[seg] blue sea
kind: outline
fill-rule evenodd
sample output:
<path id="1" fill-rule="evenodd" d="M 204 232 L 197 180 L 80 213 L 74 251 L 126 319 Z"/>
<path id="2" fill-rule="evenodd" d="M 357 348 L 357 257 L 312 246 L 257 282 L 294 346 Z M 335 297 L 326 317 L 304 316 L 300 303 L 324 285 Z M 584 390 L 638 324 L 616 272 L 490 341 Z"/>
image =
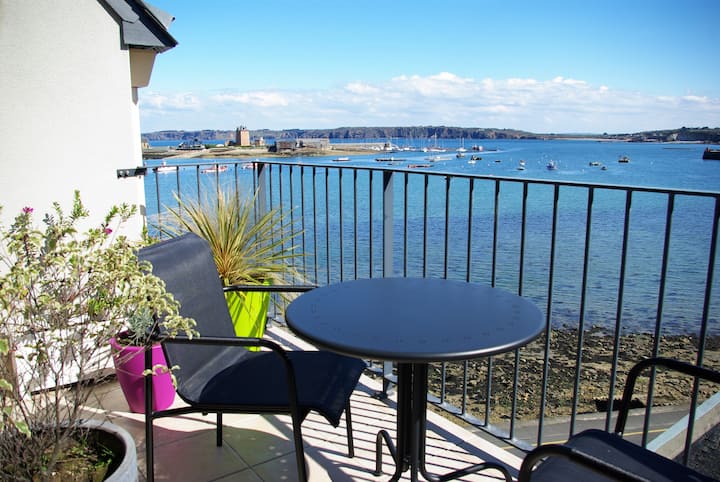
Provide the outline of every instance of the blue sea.
<path id="1" fill-rule="evenodd" d="M 446 152 L 399 151 L 350 156 L 350 162 L 333 163 L 335 156 L 287 158 L 282 160 L 303 165 L 364 166 L 404 169 L 413 164 L 429 164 L 428 172 L 483 175 L 495 178 L 551 180 L 597 184 L 720 192 L 720 161 L 702 161 L 703 144 L 610 142 L 589 140 L 456 140 L 436 140 Z M 429 230 L 427 244 L 421 237 L 424 213 L 421 206 L 424 186 L 419 180 L 408 185 L 408 222 L 407 266 L 403 266 L 403 255 L 395 256 L 393 274 L 444 276 L 464 280 L 469 256 L 472 260 L 471 279 L 488 283 L 492 276 L 498 286 L 518 292 L 518 268 L 520 264 L 521 184 L 505 183 L 502 188 L 494 274 L 492 270 L 494 198 L 493 183 L 478 184 L 473 203 L 472 253 L 466 254 L 468 232 L 453 225 L 464 226 L 467 215 L 467 189 L 453 189 L 448 211 L 451 221 L 447 234 L 444 227 L 445 198 L 444 177 L 430 180 L 427 206 Z M 617 305 L 625 200 L 624 192 L 598 190 L 594 200 L 586 301 L 584 312 L 586 326 L 612 327 L 620 314 L 622 330 L 652 331 L 657 313 L 658 295 L 667 207 L 667 196 L 637 192 L 633 199 L 622 307 Z M 720 289 L 712 285 L 710 304 L 705 305 L 714 199 L 679 195 L 676 200 L 663 311 L 663 333 L 699 333 L 701 319 L 707 310 L 710 334 L 720 335 Z M 580 312 L 587 192 L 564 187 L 559 202 L 561 213 L 558 219 L 551 319 L 556 326 L 576 325 Z M 553 186 L 531 185 L 529 195 L 522 293 L 547 309 Z M 160 188 L 160 205 L 172 204 L 172 193 L 180 182 L 182 191 L 197 189 L 197 169 L 180 169 L 181 176 L 149 174 L 146 178 L 146 195 L 150 220 L 157 211 L 156 181 Z M 339 221 L 333 216 L 317 220 L 317 240 L 312 239 L 309 228 L 306 243 L 323 247 L 328 240 L 337 240 L 341 229 Z M 229 170 L 218 175 L 204 175 L 203 183 L 212 189 L 214 180 L 251 187 L 252 170 Z M 359 236 L 361 262 L 372 256 L 371 264 L 381 266 L 379 232 L 371 235 L 376 248 L 367 255 L 369 239 Z M 400 148 L 434 148 L 436 141 L 396 139 L 369 139 L 365 142 L 390 142 Z M 250 159 L 190 159 L 179 164 L 246 162 Z M 334 247 L 332 253 L 317 256 L 320 263 L 338 264 L 340 255 Z M 328 205 L 333 206 L 337 197 L 336 177 L 331 178 Z M 403 213 L 396 208 L 396 237 L 401 237 Z M 366 212 L 367 200 L 358 199 L 360 217 Z M 343 263 L 353 264 L 349 248 L 343 255 Z M 454 154 L 460 145 L 468 150 L 461 159 Z M 426 250 L 428 265 L 424 265 L 420 254 Z M 546 169 L 550 160 L 556 164 L 557 170 Z M 427 161 L 429 156 L 442 156 L 443 160 Z M 720 273 L 718 260 L 714 260 L 715 274 Z M 352 226 L 341 226 L 345 233 L 352 232 Z M 473 163 L 468 162 L 472 155 L 482 157 Z M 482 146 L 482 151 L 472 151 L 472 145 Z M 623 155 L 630 160 L 626 163 L 617 162 Z M 326 274 L 331 282 L 338 273 Z M 355 276 L 348 268 L 344 276 Z M 151 167 L 161 161 L 147 161 Z M 321 273 L 319 282 L 327 281 Z M 524 170 L 517 169 L 523 160 Z M 445 254 L 446 237 L 449 248 Z"/>

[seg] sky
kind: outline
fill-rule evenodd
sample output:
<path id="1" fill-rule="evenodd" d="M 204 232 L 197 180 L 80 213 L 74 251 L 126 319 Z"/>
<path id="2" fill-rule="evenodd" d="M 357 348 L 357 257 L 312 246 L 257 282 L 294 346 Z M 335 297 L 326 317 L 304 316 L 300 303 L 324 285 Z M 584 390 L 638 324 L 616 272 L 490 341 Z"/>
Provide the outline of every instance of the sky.
<path id="1" fill-rule="evenodd" d="M 720 127 L 720 0 L 526 0 L 412 0 L 310 0 L 300 1 L 278 0 L 249 1 L 225 0 L 148 0 L 151 4 L 176 16 L 169 30 L 179 43 L 176 47 L 157 56 L 149 86 L 139 90 L 141 131 L 219 129 L 314 129 L 361 126 L 446 126 L 519 129 L 537 133 L 622 133 L 685 127 Z"/>

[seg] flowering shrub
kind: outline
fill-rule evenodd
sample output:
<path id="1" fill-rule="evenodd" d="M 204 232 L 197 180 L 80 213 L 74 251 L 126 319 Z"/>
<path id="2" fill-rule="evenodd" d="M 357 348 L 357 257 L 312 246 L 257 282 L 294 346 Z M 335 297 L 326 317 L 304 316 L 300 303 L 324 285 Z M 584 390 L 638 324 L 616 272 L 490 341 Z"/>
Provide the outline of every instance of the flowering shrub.
<path id="1" fill-rule="evenodd" d="M 42 229 L 35 226 L 33 207 L 23 208 L 8 230 L 0 224 L 0 345 L 9 351 L 0 364 L 0 397 L 2 422 L 0 426 L 0 479 L 29 478 L 52 471 L 66 439 L 77 435 L 75 423 L 90 394 L 88 386 L 94 376 L 108 366 L 108 341 L 125 327 L 127 319 L 138 312 L 153 313 L 162 325 L 162 332 L 170 336 L 182 333 L 192 337 L 194 321 L 178 315 L 178 303 L 165 289 L 163 281 L 150 274 L 150 265 L 139 261 L 136 255 L 138 244 L 119 234 L 119 227 L 137 212 L 134 206 L 122 205 L 111 208 L 101 225 L 80 233 L 76 224 L 89 216 L 76 191 L 72 209 L 67 216 L 56 202 L 52 213 L 44 215 Z M 18 459 L 19 446 L 24 455 Z"/>

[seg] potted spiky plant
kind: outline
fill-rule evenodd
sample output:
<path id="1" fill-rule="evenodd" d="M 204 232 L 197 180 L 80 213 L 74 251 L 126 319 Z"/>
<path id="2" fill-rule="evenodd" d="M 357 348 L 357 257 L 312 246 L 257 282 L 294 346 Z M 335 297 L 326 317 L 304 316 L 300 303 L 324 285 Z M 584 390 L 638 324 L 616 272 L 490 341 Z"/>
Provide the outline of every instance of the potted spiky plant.
<path id="1" fill-rule="evenodd" d="M 289 220 L 289 213 L 276 208 L 263 213 L 257 211 L 258 192 L 242 197 L 237 191 L 219 190 L 217 196 L 208 194 L 201 200 L 183 199 L 176 196 L 177 207 L 166 207 L 171 221 L 158 229 L 166 235 L 177 236 L 189 231 L 207 240 L 212 250 L 220 277 L 225 286 L 270 284 L 274 285 L 300 283 L 303 279 L 296 267 L 296 261 L 302 254 L 298 252 L 295 240 L 300 233 Z M 263 337 L 270 295 L 266 292 L 227 291 L 226 298 L 237 336 L 250 337 Z"/>
<path id="2" fill-rule="evenodd" d="M 108 339 L 123 330 L 128 316 L 139 310 L 147 310 L 155 314 L 168 336 L 181 333 L 192 337 L 194 321 L 178 315 L 178 305 L 161 280 L 150 273 L 150 264 L 140 262 L 135 254 L 138 244 L 121 234 L 123 224 L 137 212 L 134 206 L 124 205 L 113 207 L 100 225 L 81 231 L 79 225 L 88 223 L 88 214 L 76 191 L 72 209 L 67 215 L 56 202 L 52 211 L 43 218 L 44 227 L 35 226 L 34 208 L 26 207 L 16 216 L 11 228 L 0 227 L 0 352 L 6 353 L 0 367 L 0 480 L 68 480 L 62 471 L 78 472 L 77 465 L 64 469 L 66 459 L 80 451 L 82 461 L 95 429 L 88 430 L 81 422 L 96 379 L 109 367 Z M 125 448 L 127 454 L 135 452 L 134 442 Z"/>

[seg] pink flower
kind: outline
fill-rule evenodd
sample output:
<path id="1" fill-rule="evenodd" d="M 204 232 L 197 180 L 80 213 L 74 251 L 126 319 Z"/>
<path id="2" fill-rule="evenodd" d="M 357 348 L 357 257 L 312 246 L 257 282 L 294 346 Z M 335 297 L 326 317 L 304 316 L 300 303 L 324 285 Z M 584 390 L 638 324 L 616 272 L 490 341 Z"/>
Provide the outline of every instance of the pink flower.
<path id="1" fill-rule="evenodd" d="M 106 235 L 108 235 L 112 233 L 112 229 L 111 229 L 107 227 L 105 227 L 103 231 Z"/>
<path id="2" fill-rule="evenodd" d="M 29 214 L 33 212 L 35 210 L 31 207 L 27 207 L 27 206 L 23 208 L 22 211 L 25 214 Z"/>

